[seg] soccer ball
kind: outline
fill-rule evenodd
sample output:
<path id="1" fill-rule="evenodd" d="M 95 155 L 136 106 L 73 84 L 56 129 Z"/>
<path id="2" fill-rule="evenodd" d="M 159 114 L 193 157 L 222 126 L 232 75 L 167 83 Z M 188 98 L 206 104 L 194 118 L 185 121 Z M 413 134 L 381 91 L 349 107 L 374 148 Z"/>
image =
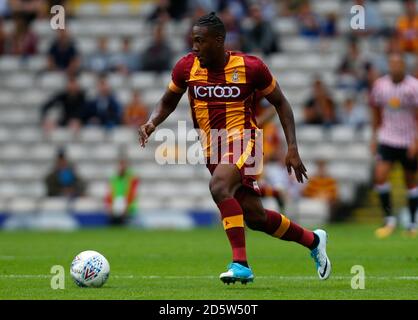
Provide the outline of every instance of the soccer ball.
<path id="1" fill-rule="evenodd" d="M 71 264 L 70 271 L 72 277 L 76 284 L 81 287 L 101 287 L 108 279 L 110 270 L 110 266 L 106 258 L 101 254 L 95 251 L 89 250 L 80 253 L 75 257 Z"/>

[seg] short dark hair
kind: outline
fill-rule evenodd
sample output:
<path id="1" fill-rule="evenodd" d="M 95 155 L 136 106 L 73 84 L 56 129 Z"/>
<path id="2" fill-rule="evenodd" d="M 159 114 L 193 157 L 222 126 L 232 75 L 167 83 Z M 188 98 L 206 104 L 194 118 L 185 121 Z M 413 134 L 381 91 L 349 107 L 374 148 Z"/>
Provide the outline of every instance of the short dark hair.
<path id="1" fill-rule="evenodd" d="M 209 31 L 216 35 L 217 36 L 221 36 L 225 39 L 226 31 L 225 27 L 221 19 L 217 16 L 215 12 L 212 12 L 208 14 L 203 16 L 202 16 L 198 19 L 194 25 L 197 26 L 207 27 Z"/>

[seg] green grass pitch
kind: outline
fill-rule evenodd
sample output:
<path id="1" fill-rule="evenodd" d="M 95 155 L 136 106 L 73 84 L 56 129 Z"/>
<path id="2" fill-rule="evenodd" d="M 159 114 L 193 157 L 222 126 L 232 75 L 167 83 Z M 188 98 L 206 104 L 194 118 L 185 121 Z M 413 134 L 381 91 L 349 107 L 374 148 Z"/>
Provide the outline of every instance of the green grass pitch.
<path id="1" fill-rule="evenodd" d="M 328 253 L 332 261 L 333 271 L 331 277 L 326 281 L 319 280 L 308 250 L 294 243 L 282 241 L 251 231 L 247 231 L 247 241 L 249 261 L 255 273 L 255 282 L 245 286 L 238 283 L 229 286 L 225 285 L 218 279 L 218 275 L 225 270 L 230 258 L 230 249 L 225 235 L 221 227 L 186 231 L 148 231 L 137 229 L 98 229 L 69 232 L 0 232 L 0 299 L 216 299 L 409 299 L 418 299 L 418 239 L 406 239 L 399 231 L 390 239 L 380 240 L 373 238 L 374 225 L 343 225 L 330 225 L 325 228 L 329 234 Z M 72 282 L 69 272 L 69 266 L 75 254 L 88 249 L 97 250 L 106 256 L 110 263 L 111 273 L 108 282 L 101 288 L 79 288 Z M 50 284 L 52 275 L 49 271 L 53 265 L 65 266 L 65 290 L 52 290 Z M 365 289 L 352 290 L 351 285 L 351 269 L 353 265 L 362 265 L 365 270 Z"/>

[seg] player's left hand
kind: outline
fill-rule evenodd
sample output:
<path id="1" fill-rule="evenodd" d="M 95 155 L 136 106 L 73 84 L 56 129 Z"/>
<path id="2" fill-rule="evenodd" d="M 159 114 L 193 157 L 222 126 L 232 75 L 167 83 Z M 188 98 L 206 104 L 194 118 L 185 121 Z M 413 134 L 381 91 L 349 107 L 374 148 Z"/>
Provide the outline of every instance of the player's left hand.
<path id="1" fill-rule="evenodd" d="M 289 175 L 291 174 L 293 168 L 296 178 L 299 183 L 303 183 L 304 182 L 303 178 L 308 179 L 307 172 L 306 168 L 302 162 L 298 152 L 297 148 L 289 148 L 286 157 L 285 162 Z"/>

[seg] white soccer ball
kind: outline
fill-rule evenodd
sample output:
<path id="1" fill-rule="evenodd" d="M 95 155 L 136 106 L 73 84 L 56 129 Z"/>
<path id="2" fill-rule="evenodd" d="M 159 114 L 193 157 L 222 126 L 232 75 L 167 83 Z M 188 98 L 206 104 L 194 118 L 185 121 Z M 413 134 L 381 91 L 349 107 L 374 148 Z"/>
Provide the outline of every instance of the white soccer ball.
<path id="1" fill-rule="evenodd" d="M 80 253 L 75 257 L 71 264 L 70 272 L 73 279 L 78 286 L 83 287 L 101 287 L 108 279 L 110 270 L 110 266 L 106 258 L 101 254 L 95 251 L 89 250 Z"/>

